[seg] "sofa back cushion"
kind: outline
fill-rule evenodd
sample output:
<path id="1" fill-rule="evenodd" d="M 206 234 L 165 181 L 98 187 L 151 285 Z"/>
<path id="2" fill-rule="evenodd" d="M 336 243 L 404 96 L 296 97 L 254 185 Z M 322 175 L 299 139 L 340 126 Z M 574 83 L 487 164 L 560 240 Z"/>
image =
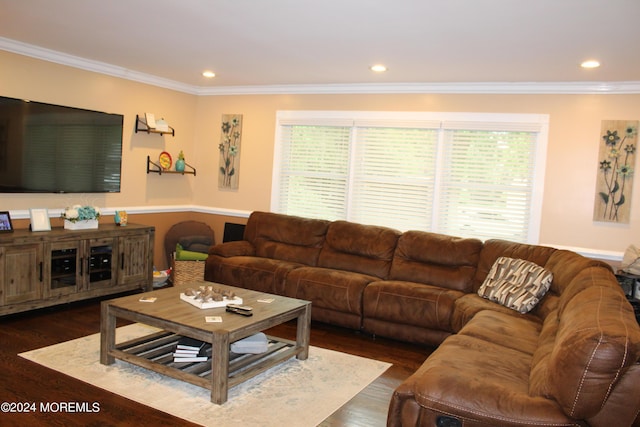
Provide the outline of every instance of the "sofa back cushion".
<path id="1" fill-rule="evenodd" d="M 568 304 L 579 294 L 589 288 L 595 286 L 611 288 L 616 291 L 620 291 L 621 288 L 610 269 L 597 266 L 590 266 L 576 273 L 575 277 L 565 287 L 559 297 L 558 310 L 560 316 L 562 316 Z"/>
<path id="2" fill-rule="evenodd" d="M 564 291 L 579 273 L 591 267 L 601 267 L 607 270 L 612 271 L 611 267 L 603 261 L 596 260 L 582 256 L 572 251 L 564 250 L 556 250 L 551 255 L 544 266 L 548 270 L 552 272 L 554 277 L 550 290 L 550 292 L 556 295 L 561 295 Z"/>
<path id="3" fill-rule="evenodd" d="M 439 234 L 420 231 L 407 231 L 399 237 L 390 272 L 389 279 L 421 283 L 470 293 L 482 245 L 481 240 L 470 238 L 460 238 Z"/>
<path id="4" fill-rule="evenodd" d="M 335 221 L 330 224 L 327 232 L 325 241 L 318 260 L 318 266 L 328 268 L 351 271 L 387 279 L 394 252 L 400 232 L 393 229 L 379 226 L 365 225 L 342 221 Z"/>
<path id="5" fill-rule="evenodd" d="M 311 266 L 316 265 L 321 248 L 323 244 L 329 223 L 325 220 L 311 219 L 279 214 L 263 212 L 253 212 L 248 219 L 243 238 L 255 246 L 255 256 L 295 262 Z"/>
<path id="6" fill-rule="evenodd" d="M 480 256 L 474 280 L 473 292 L 477 292 L 480 287 L 483 283 L 496 260 L 500 257 L 507 257 L 517 259 L 521 259 L 532 262 L 544 268 L 550 256 L 557 250 L 555 248 L 542 246 L 525 244 L 497 239 L 491 239 L 484 242 Z"/>

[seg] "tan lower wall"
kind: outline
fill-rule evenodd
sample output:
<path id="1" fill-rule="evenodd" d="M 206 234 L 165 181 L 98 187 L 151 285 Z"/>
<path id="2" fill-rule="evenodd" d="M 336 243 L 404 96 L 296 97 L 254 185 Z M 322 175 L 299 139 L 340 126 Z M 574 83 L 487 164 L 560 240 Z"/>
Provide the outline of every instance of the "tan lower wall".
<path id="1" fill-rule="evenodd" d="M 203 222 L 209 225 L 214 232 L 214 243 L 221 243 L 223 239 L 224 228 L 225 222 L 239 223 L 245 224 L 247 219 L 243 218 L 192 212 L 180 212 L 178 213 L 138 214 L 128 216 L 130 222 L 156 226 L 156 230 L 155 234 L 154 255 L 154 265 L 160 270 L 168 268 L 168 261 L 165 256 L 164 239 L 165 235 L 172 225 L 184 221 L 190 220 Z"/>

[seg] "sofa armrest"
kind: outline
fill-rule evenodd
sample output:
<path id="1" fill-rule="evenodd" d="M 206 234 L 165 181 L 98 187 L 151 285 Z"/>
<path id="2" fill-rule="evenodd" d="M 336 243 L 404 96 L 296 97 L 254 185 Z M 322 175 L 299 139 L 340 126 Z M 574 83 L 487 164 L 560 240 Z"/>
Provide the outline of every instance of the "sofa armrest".
<path id="1" fill-rule="evenodd" d="M 244 241 L 237 241 L 227 242 L 215 245 L 209 248 L 209 255 L 217 255 L 222 257 L 245 256 L 255 256 L 255 247 L 250 242 L 242 240 Z"/>

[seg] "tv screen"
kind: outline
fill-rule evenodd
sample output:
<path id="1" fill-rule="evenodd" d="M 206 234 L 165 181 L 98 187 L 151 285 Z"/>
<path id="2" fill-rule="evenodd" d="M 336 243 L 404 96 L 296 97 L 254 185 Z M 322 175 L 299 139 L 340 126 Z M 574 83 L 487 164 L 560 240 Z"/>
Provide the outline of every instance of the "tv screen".
<path id="1" fill-rule="evenodd" d="M 120 192 L 123 130 L 123 115 L 107 113 L 4 97 L 0 97 L 0 192 L 7 193 L 99 193 Z"/>

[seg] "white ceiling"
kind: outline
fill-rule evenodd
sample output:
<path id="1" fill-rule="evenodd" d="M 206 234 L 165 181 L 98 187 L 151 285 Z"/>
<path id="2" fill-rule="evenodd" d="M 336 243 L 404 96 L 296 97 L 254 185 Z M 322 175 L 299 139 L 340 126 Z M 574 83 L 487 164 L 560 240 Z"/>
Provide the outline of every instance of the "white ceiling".
<path id="1" fill-rule="evenodd" d="M 640 82 L 640 0 L 220 0 L 0 0 L 0 48 L 47 58 L 119 68 L 123 73 L 149 76 L 195 89 L 272 85 L 443 84 L 513 82 Z M 583 70 L 578 66 L 582 60 L 596 58 L 603 64 L 599 69 Z M 389 69 L 385 74 L 375 74 L 367 68 L 376 63 L 385 63 Z M 207 68 L 218 75 L 208 81 L 200 74 Z"/>

